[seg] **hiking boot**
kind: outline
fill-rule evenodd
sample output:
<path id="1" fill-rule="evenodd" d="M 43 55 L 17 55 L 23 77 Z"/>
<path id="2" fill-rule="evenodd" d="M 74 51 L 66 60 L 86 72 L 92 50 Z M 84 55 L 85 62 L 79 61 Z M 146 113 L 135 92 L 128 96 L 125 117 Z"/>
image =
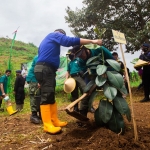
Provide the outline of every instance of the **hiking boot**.
<path id="1" fill-rule="evenodd" d="M 40 124 L 41 122 L 41 121 L 37 115 L 37 112 L 35 111 L 33 111 L 31 117 L 30 118 L 30 122 L 36 124 Z"/>
<path id="2" fill-rule="evenodd" d="M 139 102 L 146 102 L 150 101 L 150 99 L 145 97 L 144 99 Z"/>
<path id="3" fill-rule="evenodd" d="M 87 117 L 87 114 L 88 112 L 85 108 L 84 110 L 80 110 L 80 114 L 86 117 Z"/>
<path id="4" fill-rule="evenodd" d="M 31 115 L 30 120 L 30 122 L 36 124 L 40 124 L 41 122 L 41 121 L 38 116 L 35 116 Z"/>

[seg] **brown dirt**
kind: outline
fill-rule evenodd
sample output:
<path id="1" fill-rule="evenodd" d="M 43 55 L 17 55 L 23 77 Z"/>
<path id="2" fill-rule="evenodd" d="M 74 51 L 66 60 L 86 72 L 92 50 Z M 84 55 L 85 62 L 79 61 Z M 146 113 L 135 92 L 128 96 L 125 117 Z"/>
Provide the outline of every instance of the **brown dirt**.
<path id="1" fill-rule="evenodd" d="M 97 149 L 106 150 L 131 150 L 129 149 L 136 150 L 146 150 L 150 149 L 150 102 L 144 103 L 139 103 L 139 100 L 142 99 L 143 94 L 140 92 L 135 92 L 135 89 L 133 89 L 133 98 L 134 104 L 133 102 L 136 124 L 137 122 L 138 137 L 138 141 L 134 141 L 134 130 L 132 121 L 130 123 L 125 120 L 126 126 L 125 134 L 123 135 L 117 134 L 105 128 L 97 128 L 93 120 L 93 114 L 89 113 L 88 116 L 91 120 L 89 124 L 83 124 L 83 126 L 78 126 L 79 124 L 77 120 L 69 116 L 63 111 L 62 112 L 60 107 L 59 113 L 61 118 L 68 121 L 68 125 L 62 128 L 62 133 L 55 135 L 51 135 L 43 132 L 42 125 L 34 125 L 29 122 L 30 114 L 21 115 L 23 114 L 17 114 L 13 116 L 5 117 L 0 117 L 0 149 L 5 150 L 45 150 L 49 149 L 54 150 L 93 150 Z M 95 108 L 97 105 L 95 102 Z"/>

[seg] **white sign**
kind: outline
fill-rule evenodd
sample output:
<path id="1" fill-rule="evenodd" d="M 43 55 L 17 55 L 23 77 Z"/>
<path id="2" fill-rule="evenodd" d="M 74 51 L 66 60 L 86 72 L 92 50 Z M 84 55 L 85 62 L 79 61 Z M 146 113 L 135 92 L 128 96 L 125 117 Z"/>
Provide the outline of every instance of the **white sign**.
<path id="1" fill-rule="evenodd" d="M 113 35 L 115 42 L 122 43 L 122 44 L 126 44 L 126 40 L 124 35 L 125 34 L 118 31 L 112 30 Z"/>

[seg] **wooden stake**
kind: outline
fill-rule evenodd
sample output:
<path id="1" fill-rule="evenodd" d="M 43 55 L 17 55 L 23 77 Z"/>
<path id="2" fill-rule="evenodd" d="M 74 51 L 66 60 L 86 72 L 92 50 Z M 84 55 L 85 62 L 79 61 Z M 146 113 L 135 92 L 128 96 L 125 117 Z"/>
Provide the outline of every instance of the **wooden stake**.
<path id="1" fill-rule="evenodd" d="M 125 68 L 125 70 L 126 78 L 129 90 L 130 101 L 131 105 L 132 115 L 133 121 L 134 131 L 135 141 L 138 141 L 138 138 L 137 127 L 134 114 L 133 103 L 132 94 L 130 85 L 129 78 L 126 65 L 125 59 L 122 47 L 122 44 L 120 44 L 120 47 L 121 51 L 124 64 Z"/>

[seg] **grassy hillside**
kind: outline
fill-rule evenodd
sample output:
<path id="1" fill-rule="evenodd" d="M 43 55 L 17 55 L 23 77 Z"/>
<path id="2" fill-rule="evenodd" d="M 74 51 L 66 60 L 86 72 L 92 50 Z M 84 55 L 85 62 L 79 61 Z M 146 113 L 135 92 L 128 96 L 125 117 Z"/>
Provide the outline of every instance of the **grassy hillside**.
<path id="1" fill-rule="evenodd" d="M 24 63 L 32 61 L 33 57 L 37 54 L 38 49 L 34 44 L 30 43 L 25 43 L 20 41 L 16 41 L 15 39 L 14 45 L 12 51 L 12 55 L 11 60 L 13 68 L 12 69 L 13 73 L 16 69 L 17 70 L 21 68 L 21 63 Z M 0 38 L 0 72 L 3 74 L 8 67 L 6 66 L 8 66 L 8 62 L 10 54 L 10 49 L 12 41 L 12 39 L 2 38 Z"/>

